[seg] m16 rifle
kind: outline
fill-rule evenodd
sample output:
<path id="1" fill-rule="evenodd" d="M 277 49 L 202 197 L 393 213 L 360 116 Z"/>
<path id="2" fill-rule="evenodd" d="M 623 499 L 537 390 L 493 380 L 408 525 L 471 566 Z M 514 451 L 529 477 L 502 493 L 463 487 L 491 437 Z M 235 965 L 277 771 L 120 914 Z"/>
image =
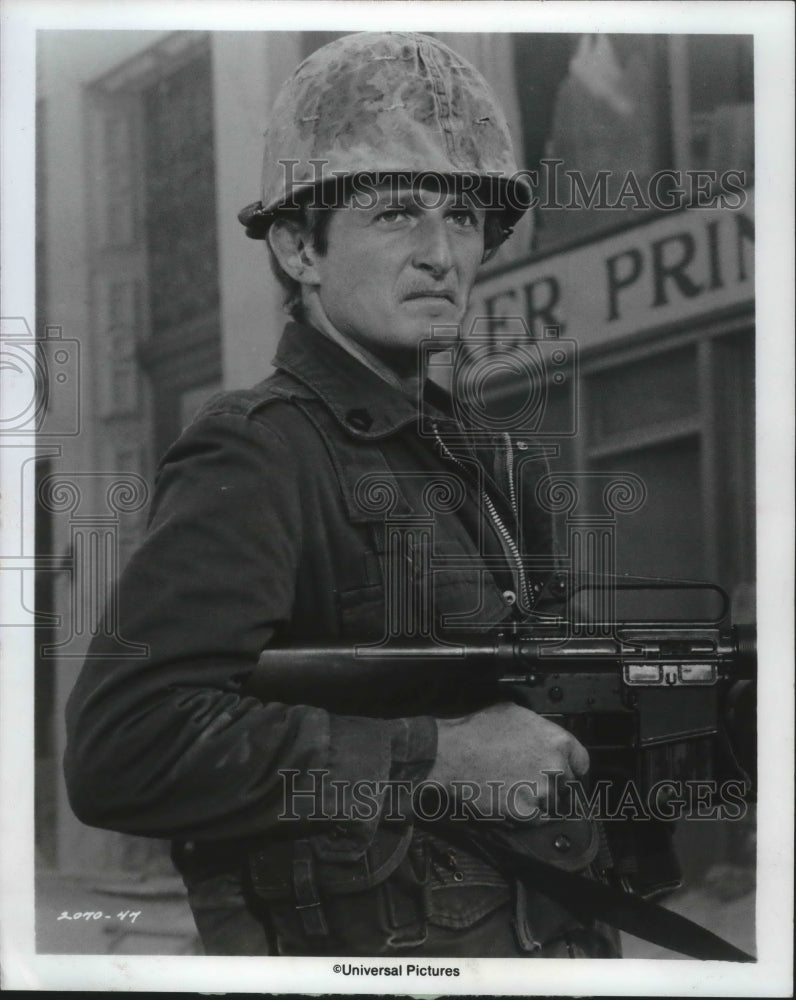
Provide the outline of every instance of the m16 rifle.
<path id="1" fill-rule="evenodd" d="M 463 690 L 482 701 L 512 699 L 570 730 L 590 751 L 593 773 L 612 780 L 633 778 L 642 793 L 661 780 L 707 780 L 737 771 L 749 785 L 753 766 L 756 627 L 709 621 L 626 622 L 574 624 L 549 616 L 534 623 L 460 641 L 425 639 L 363 644 L 340 641 L 266 648 L 245 689 L 262 700 L 312 704 L 340 713 L 382 717 L 441 712 L 454 694 Z"/>
<path id="2" fill-rule="evenodd" d="M 384 641 L 370 644 L 339 641 L 268 647 L 242 685 L 243 692 L 264 701 L 314 705 L 342 714 L 387 718 L 415 714 L 445 714 L 463 690 L 472 705 L 511 699 L 566 727 L 590 750 L 590 781 L 601 781 L 611 789 L 613 803 L 629 781 L 642 798 L 660 782 L 683 783 L 734 777 L 749 796 L 754 772 L 756 625 L 728 623 L 728 596 L 716 585 L 678 581 L 614 581 L 567 586 L 569 596 L 584 588 L 709 590 L 721 596 L 721 610 L 710 619 L 618 622 L 571 621 L 542 613 L 532 620 L 466 639 L 431 637 Z M 621 816 L 618 823 L 607 823 L 616 884 L 621 890 L 550 869 L 515 849 L 510 831 L 473 832 L 471 843 L 496 865 L 515 871 L 573 909 L 599 915 L 618 927 L 694 957 L 747 961 L 750 957 L 694 923 L 649 903 L 680 885 L 680 869 L 671 846 L 671 822 L 638 823 Z"/>

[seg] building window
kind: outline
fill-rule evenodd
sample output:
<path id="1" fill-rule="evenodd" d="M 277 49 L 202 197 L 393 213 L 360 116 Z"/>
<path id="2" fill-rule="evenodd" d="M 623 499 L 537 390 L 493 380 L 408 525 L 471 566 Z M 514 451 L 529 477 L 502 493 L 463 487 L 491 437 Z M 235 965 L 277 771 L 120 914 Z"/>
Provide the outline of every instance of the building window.
<path id="1" fill-rule="evenodd" d="M 672 82 L 672 128 L 676 166 L 681 169 L 725 171 L 736 170 L 745 172 L 747 186 L 752 184 L 754 167 L 754 139 L 753 38 L 749 36 L 723 35 L 671 36 L 669 40 L 669 57 Z"/>
<path id="2" fill-rule="evenodd" d="M 534 249 L 542 252 L 639 221 L 639 210 L 656 211 L 656 201 L 667 204 L 670 188 L 684 189 L 686 202 L 695 196 L 686 178 L 680 183 L 658 176 L 660 171 L 710 170 L 719 178 L 727 171 L 740 171 L 744 178 L 733 185 L 752 186 L 754 166 L 753 37 L 730 35 L 516 35 L 514 41 L 514 59 L 527 169 L 539 171 Z"/>
<path id="3" fill-rule="evenodd" d="M 549 106 L 539 111 L 548 124 L 542 150 L 544 159 L 539 175 L 536 249 L 541 250 L 637 221 L 640 208 L 646 208 L 646 190 L 655 171 L 668 166 L 668 109 L 664 36 L 585 34 L 578 37 L 567 36 L 568 46 L 559 40 L 552 51 L 559 80 L 555 89 L 548 82 L 541 90 Z M 538 150 L 541 137 L 536 134 L 531 145 Z M 569 56 L 562 66 L 562 56 Z"/>
<path id="4" fill-rule="evenodd" d="M 599 391 L 595 392 L 593 408 L 587 428 L 591 447 L 616 449 L 627 444 L 628 435 L 637 442 L 641 433 L 650 432 L 657 436 L 666 430 L 685 425 L 690 429 L 694 418 L 699 412 L 699 390 L 695 346 L 690 346 L 667 353 L 663 360 L 646 358 L 611 369 L 600 376 Z"/>
<path id="5" fill-rule="evenodd" d="M 119 245 L 124 246 L 132 244 L 139 238 L 136 181 L 138 170 L 136 151 L 136 122 L 134 113 L 128 109 L 117 109 L 115 113 L 105 116 L 102 121 L 102 177 L 105 183 L 102 242 L 107 246 Z"/>
<path id="6" fill-rule="evenodd" d="M 181 432 L 179 398 L 186 389 L 220 380 L 221 358 L 215 183 L 212 59 L 210 37 L 202 32 L 174 32 L 118 67 L 90 87 L 90 171 L 96 192 L 91 214 L 94 331 L 106 364 L 97 373 L 108 435 L 120 442 L 136 439 L 146 441 L 150 455 L 159 457 Z"/>
<path id="7" fill-rule="evenodd" d="M 100 372 L 103 384 L 104 416 L 134 415 L 140 412 L 142 401 L 141 375 L 137 358 L 137 345 L 142 336 L 143 326 L 141 303 L 141 283 L 138 279 L 99 281 L 97 287 L 98 311 L 97 327 L 101 340 L 105 362 Z"/>
<path id="8" fill-rule="evenodd" d="M 616 521 L 616 563 L 619 573 L 706 581 L 719 584 L 731 596 L 738 586 L 754 579 L 754 361 L 752 332 L 742 319 L 706 330 L 686 344 L 638 349 L 629 356 L 586 366 L 581 464 L 590 474 L 632 473 L 643 481 L 647 493 L 643 509 Z M 716 613 L 717 601 L 708 594 L 673 591 L 654 596 L 659 608 L 670 609 L 673 617 Z M 600 497 L 596 492 L 590 501 L 599 509 Z M 649 605 L 649 593 L 641 602 Z"/>
<path id="9" fill-rule="evenodd" d="M 217 251 L 213 125 L 213 97 L 210 51 L 205 50 L 146 89 L 142 93 L 143 111 L 146 232 L 149 265 L 149 280 L 152 332 L 168 329 L 218 309 Z"/>

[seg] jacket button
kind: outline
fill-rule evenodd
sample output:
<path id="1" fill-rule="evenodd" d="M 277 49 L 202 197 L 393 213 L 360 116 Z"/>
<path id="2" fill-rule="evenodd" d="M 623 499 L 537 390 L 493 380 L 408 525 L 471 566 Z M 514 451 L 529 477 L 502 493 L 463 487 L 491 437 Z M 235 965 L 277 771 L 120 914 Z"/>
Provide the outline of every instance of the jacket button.
<path id="1" fill-rule="evenodd" d="M 570 849 L 571 845 L 569 838 L 562 834 L 558 834 L 555 838 L 553 842 L 555 849 L 562 853 L 566 852 Z"/>
<path id="2" fill-rule="evenodd" d="M 505 601 L 509 605 L 513 605 L 516 601 L 516 594 L 510 590 L 505 590 L 502 595 Z"/>
<path id="3" fill-rule="evenodd" d="M 350 409 L 346 414 L 346 420 L 353 428 L 366 431 L 369 430 L 373 423 L 373 419 L 367 409 L 362 408 Z"/>

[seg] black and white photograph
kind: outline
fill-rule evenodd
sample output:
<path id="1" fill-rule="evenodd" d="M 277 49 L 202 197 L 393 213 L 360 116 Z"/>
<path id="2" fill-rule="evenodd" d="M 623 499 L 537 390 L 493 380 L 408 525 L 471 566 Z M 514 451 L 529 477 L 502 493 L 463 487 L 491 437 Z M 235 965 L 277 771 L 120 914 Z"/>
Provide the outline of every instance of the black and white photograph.
<path id="1" fill-rule="evenodd" d="M 470 995 L 792 996 L 793 886 L 793 7 L 783 3 L 144 3 L 9 3 L 3 8 L 1 562 L 2 684 L 0 974 L 7 989 Z"/>

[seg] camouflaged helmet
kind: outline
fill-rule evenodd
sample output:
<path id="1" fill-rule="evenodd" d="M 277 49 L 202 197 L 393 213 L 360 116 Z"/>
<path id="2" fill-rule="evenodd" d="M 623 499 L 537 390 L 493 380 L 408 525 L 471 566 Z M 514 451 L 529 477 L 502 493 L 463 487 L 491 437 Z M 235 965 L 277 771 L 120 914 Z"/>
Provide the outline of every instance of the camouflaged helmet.
<path id="1" fill-rule="evenodd" d="M 519 176 L 507 123 L 493 92 L 479 71 L 440 41 L 418 33 L 362 33 L 343 37 L 319 49 L 300 64 L 278 93 L 265 136 L 262 201 L 244 208 L 238 215 L 250 237 L 263 239 L 277 212 L 296 207 L 298 196 L 323 183 L 357 175 L 434 175 L 468 179 L 468 190 L 474 191 L 482 206 L 500 210 L 503 240 L 527 207 L 532 193 L 526 177 Z"/>

